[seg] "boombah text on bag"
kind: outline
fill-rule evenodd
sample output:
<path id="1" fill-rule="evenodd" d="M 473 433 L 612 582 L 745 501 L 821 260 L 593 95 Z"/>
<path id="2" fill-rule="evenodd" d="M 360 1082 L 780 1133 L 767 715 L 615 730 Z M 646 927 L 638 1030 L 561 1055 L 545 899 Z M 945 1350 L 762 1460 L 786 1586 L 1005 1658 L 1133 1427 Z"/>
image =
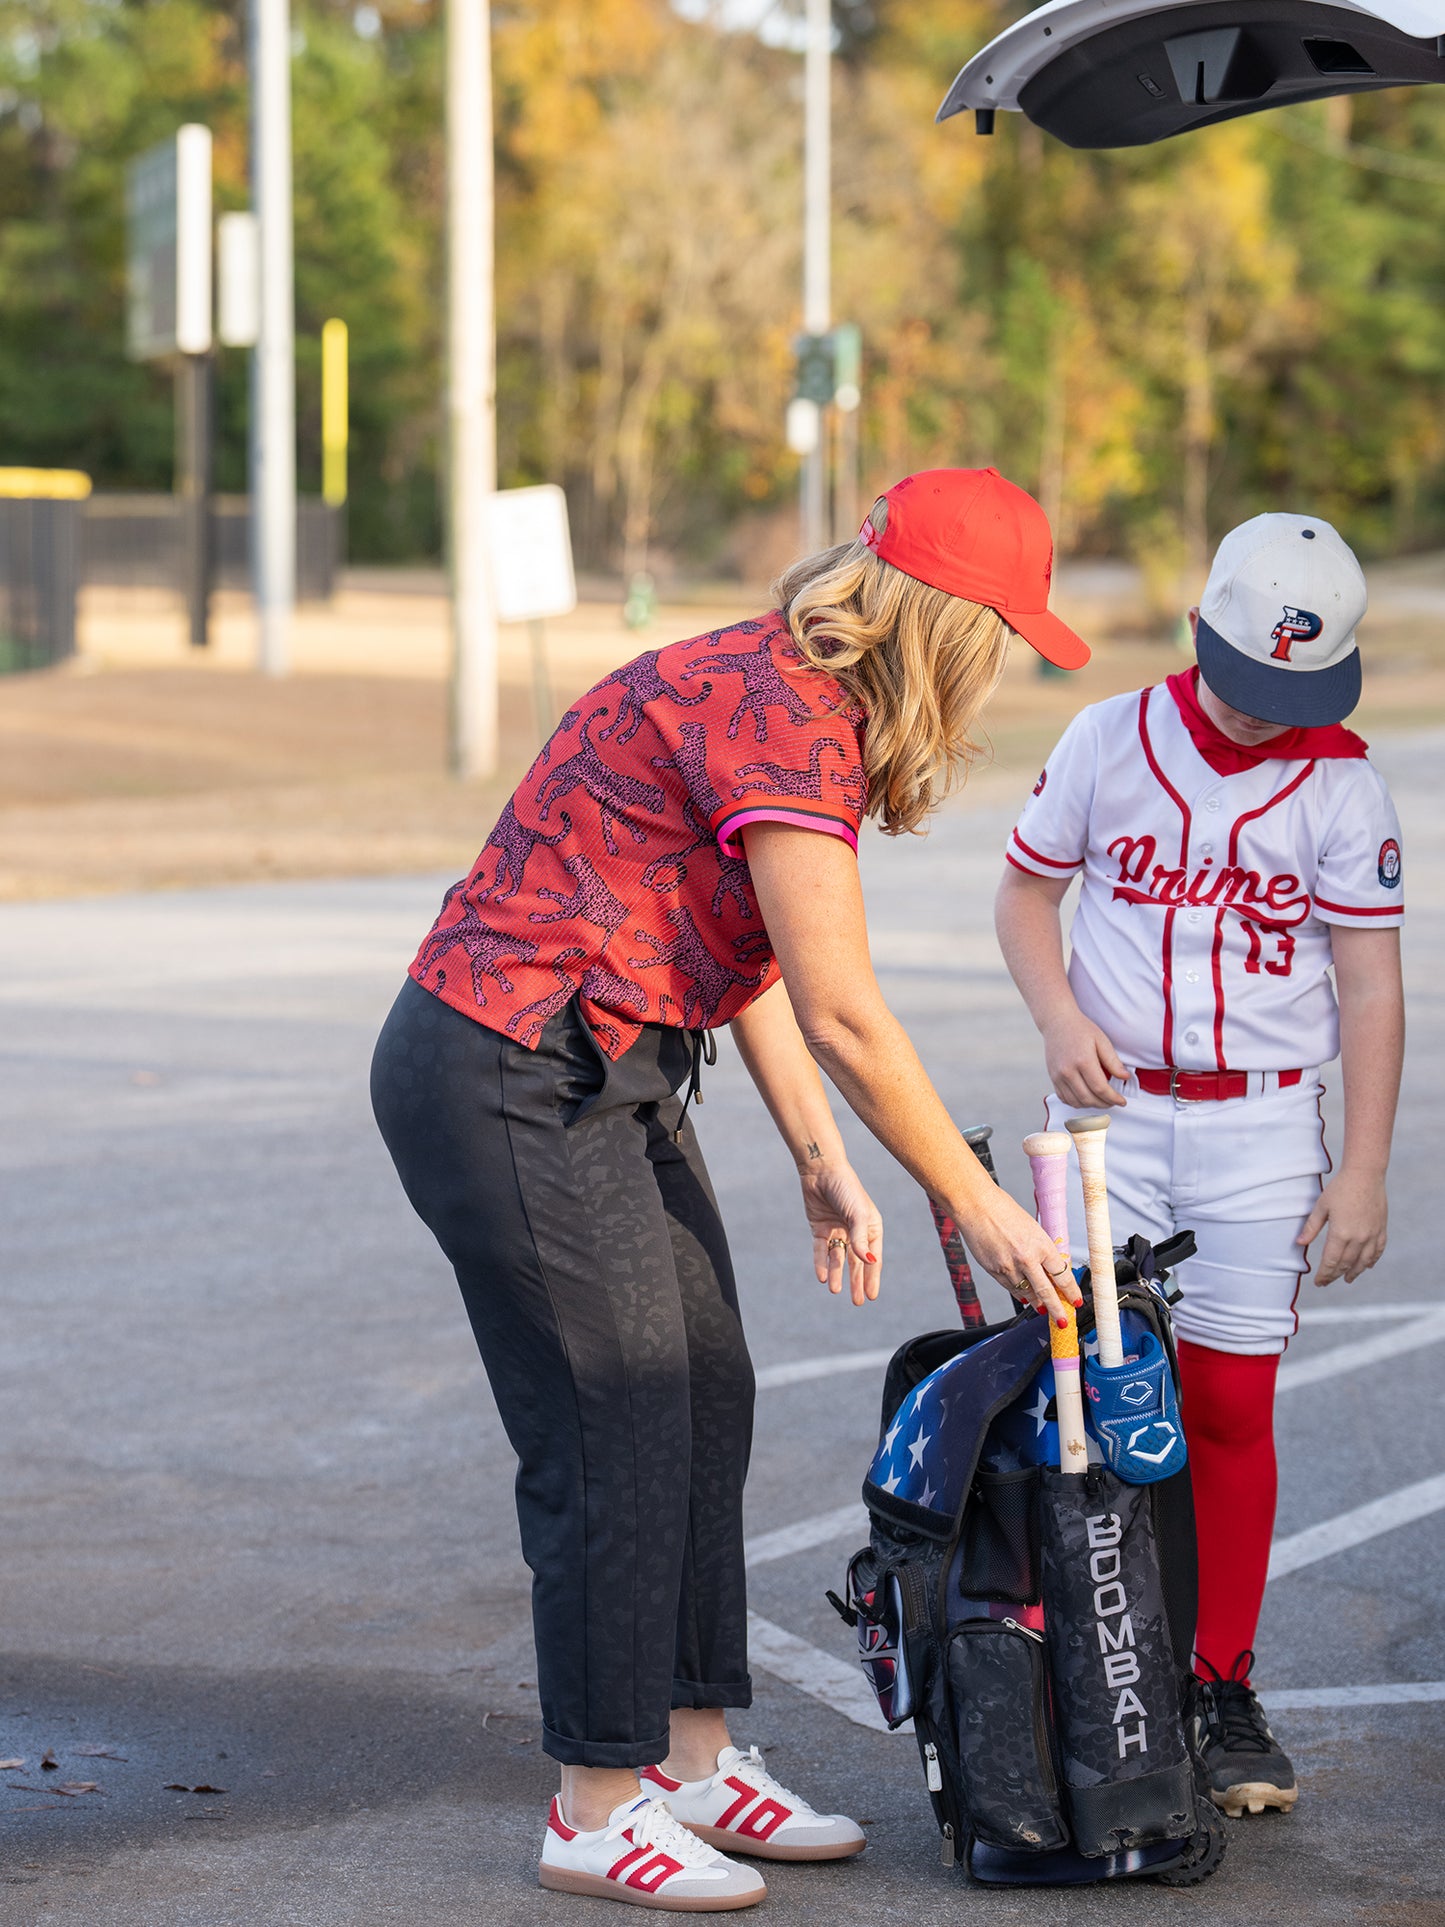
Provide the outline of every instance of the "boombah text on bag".
<path id="1" fill-rule="evenodd" d="M 1197 1577 L 1187 1468 L 1128 1485 L 1107 1466 L 1095 1436 L 1085 1477 L 1059 1475 L 1047 1324 L 1029 1312 L 998 1326 L 927 1334 L 900 1348 L 887 1369 L 879 1445 L 863 1489 L 871 1520 L 870 1543 L 850 1561 L 846 1598 L 830 1597 L 858 1634 L 859 1655 L 891 1726 L 912 1718 L 947 1864 L 961 1857 L 975 1879 L 990 1884 L 1079 1884 L 1139 1875 L 1187 1885 L 1209 1877 L 1224 1852 L 1224 1833 L 1186 1739 Z M 1178 1240 L 1155 1253 L 1137 1239 L 1119 1253 L 1117 1275 L 1126 1354 L 1161 1358 L 1175 1379 L 1164 1264 L 1189 1252 Z"/>

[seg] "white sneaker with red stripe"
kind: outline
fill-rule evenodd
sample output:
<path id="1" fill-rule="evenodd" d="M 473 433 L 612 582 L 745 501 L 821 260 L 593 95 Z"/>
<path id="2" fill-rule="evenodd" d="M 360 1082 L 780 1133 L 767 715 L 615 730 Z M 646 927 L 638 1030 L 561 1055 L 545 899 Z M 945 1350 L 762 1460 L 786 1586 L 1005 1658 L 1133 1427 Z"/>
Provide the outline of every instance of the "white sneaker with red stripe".
<path id="1" fill-rule="evenodd" d="M 842 1815 L 822 1815 L 768 1774 L 756 1745 L 745 1754 L 734 1746 L 719 1752 L 716 1773 L 696 1781 L 678 1782 L 656 1767 L 643 1768 L 640 1776 L 644 1789 L 665 1799 L 677 1818 L 698 1838 L 727 1852 L 782 1861 L 815 1861 L 848 1858 L 862 1851 L 867 1839 L 859 1825 Z"/>
<path id="2" fill-rule="evenodd" d="M 553 1797 L 539 1868 L 539 1883 L 545 1888 L 671 1911 L 730 1911 L 754 1905 L 766 1896 L 765 1882 L 753 1869 L 738 1866 L 701 1840 L 673 1816 L 666 1801 L 648 1791 L 614 1808 L 606 1827 L 584 1832 L 566 1825 L 559 1798 Z"/>

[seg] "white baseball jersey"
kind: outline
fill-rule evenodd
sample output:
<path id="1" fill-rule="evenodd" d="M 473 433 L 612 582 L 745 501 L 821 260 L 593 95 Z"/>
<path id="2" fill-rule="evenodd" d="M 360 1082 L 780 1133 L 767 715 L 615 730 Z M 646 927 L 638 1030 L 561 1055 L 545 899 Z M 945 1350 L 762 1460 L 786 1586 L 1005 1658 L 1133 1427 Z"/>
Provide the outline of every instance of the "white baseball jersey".
<path id="1" fill-rule="evenodd" d="M 1160 685 L 1089 706 L 1074 719 L 1056 747 L 1009 841 L 1008 861 L 1024 872 L 1059 879 L 1082 871 L 1081 899 L 1072 926 L 1069 980 L 1079 1006 L 1105 1032 L 1130 1067 L 1257 1071 L 1318 1067 L 1338 1055 L 1339 1033 L 1329 926 L 1397 928 L 1403 913 L 1400 826 L 1384 780 L 1365 758 L 1271 761 L 1220 777 L 1197 750 L 1167 687 Z"/>

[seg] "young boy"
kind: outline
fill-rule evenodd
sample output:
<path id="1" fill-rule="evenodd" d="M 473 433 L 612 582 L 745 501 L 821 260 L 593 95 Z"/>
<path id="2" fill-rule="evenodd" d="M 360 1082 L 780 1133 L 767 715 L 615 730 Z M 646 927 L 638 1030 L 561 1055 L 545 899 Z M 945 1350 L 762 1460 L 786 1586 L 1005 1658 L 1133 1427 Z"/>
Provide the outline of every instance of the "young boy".
<path id="1" fill-rule="evenodd" d="M 1279 1358 L 1296 1327 L 1295 1300 L 1314 1238 L 1328 1228 L 1314 1283 L 1354 1279 L 1378 1261 L 1386 1242 L 1385 1177 L 1403 1053 L 1401 832 L 1390 797 L 1360 738 L 1339 725 L 1358 703 L 1361 675 L 1354 630 L 1367 605 L 1360 565 L 1334 529 L 1316 517 L 1269 513 L 1237 527 L 1219 547 L 1200 606 L 1191 612 L 1199 665 L 1154 687 L 1086 707 L 1062 736 L 1012 834 L 997 909 L 998 939 L 1045 1044 L 1051 1130 L 1076 1110 L 1112 1107 L 1108 1149 L 1113 1222 L 1120 1235 L 1195 1229 L 1199 1252 L 1176 1275 L 1184 1294 L 1175 1314 L 1201 1560 L 1196 1658 L 1214 1799 L 1230 1814 L 1295 1804 L 1295 1772 L 1268 1727 L 1249 1679 L 1277 1500 L 1272 1408 Z M 1336 1171 L 1324 1147 L 1318 1067 L 1341 1055 L 1345 1108 L 1343 1155 Z M 1073 877 L 1083 874 L 1066 973 L 1058 907 Z M 1070 1236 L 1083 1251 L 1082 1207 L 1075 1188 Z"/>

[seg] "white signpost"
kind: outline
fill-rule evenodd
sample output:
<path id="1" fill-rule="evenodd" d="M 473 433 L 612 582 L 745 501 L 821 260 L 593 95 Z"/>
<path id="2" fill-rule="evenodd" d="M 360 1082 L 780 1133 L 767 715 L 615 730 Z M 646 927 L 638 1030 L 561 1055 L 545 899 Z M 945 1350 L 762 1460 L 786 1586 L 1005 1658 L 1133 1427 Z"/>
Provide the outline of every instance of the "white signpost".
<path id="1" fill-rule="evenodd" d="M 211 349 L 212 198 L 212 138 L 208 127 L 190 123 L 131 162 L 127 176 L 129 305 L 128 352 L 136 360 L 205 354 Z"/>
<path id="2" fill-rule="evenodd" d="M 250 211 L 223 212 L 217 223 L 218 310 L 217 335 L 223 346 L 253 349 L 260 335 L 260 307 L 259 231 L 256 216 Z"/>
<path id="3" fill-rule="evenodd" d="M 174 361 L 176 406 L 175 486 L 184 523 L 185 591 L 192 645 L 203 646 L 208 642 L 212 449 L 212 136 L 205 125 L 189 124 L 130 163 L 127 175 L 128 247 L 128 350 L 135 360 L 168 359 Z"/>
<path id="4" fill-rule="evenodd" d="M 554 716 L 546 653 L 544 621 L 575 609 L 577 598 L 565 494 L 559 486 L 546 484 L 493 493 L 487 510 L 488 548 L 496 618 L 500 621 L 529 623 L 534 706 L 539 737 L 544 743 L 551 734 Z"/>

